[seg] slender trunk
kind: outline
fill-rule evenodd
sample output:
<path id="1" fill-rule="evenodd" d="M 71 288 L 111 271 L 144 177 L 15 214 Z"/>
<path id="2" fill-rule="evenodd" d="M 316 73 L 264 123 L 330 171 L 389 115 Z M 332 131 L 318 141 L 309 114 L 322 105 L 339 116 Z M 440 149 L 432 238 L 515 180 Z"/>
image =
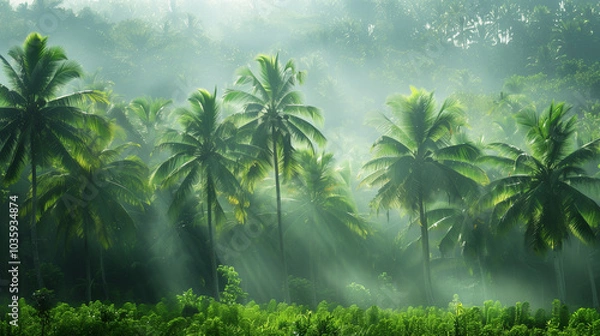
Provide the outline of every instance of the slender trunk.
<path id="1" fill-rule="evenodd" d="M 421 230 L 422 253 L 423 255 L 423 264 L 424 284 L 426 297 L 428 305 L 433 305 L 434 303 L 430 269 L 429 243 L 428 238 L 428 227 L 423 196 L 421 191 L 419 191 L 419 215 Z"/>
<path id="2" fill-rule="evenodd" d="M 555 275 L 557 283 L 558 297 L 561 302 L 564 303 L 566 302 L 566 288 L 565 284 L 564 271 L 563 262 L 559 250 L 554 250 L 554 265 Z"/>
<path id="3" fill-rule="evenodd" d="M 212 196 L 212 189 L 210 185 L 212 182 L 210 177 L 207 182 L 210 186 L 207 186 L 207 214 L 209 237 L 210 253 L 211 267 L 211 271 L 213 278 L 213 296 L 216 301 L 220 301 L 219 294 L 219 283 L 218 279 L 216 258 L 214 238 L 212 220 L 212 205 L 213 201 Z"/>
<path id="4" fill-rule="evenodd" d="M 287 262 L 285 253 L 283 235 L 282 217 L 281 202 L 281 196 L 279 176 L 279 163 L 275 133 L 274 129 L 272 129 L 272 140 L 273 158 L 274 170 L 276 189 L 277 218 L 279 241 L 281 264 L 284 278 L 283 281 L 284 300 L 288 303 L 290 302 L 290 298 L 288 278 Z"/>
<path id="5" fill-rule="evenodd" d="M 312 230 L 313 237 L 309 244 L 309 268 L 311 280 L 312 288 L 311 299 L 311 303 L 314 310 L 317 306 L 317 297 L 316 290 L 317 286 L 316 282 L 315 259 L 315 255 L 314 251 L 315 247 L 315 239 L 314 237 L 316 230 Z"/>
<path id="6" fill-rule="evenodd" d="M 44 284 L 41 272 L 41 266 L 39 256 L 36 213 L 37 211 L 37 181 L 36 158 L 35 153 L 36 149 L 34 145 L 35 141 L 32 139 L 30 144 L 31 148 L 31 163 L 32 185 L 32 207 L 30 227 L 32 248 L 33 263 L 36 276 L 37 284 L 38 288 L 44 288 Z"/>
<path id="7" fill-rule="evenodd" d="M 597 309 L 600 307 L 600 302 L 599 304 L 597 289 L 595 280 L 595 276 L 592 263 L 591 264 L 592 257 L 592 253 L 590 253 L 586 259 L 588 276 L 589 278 L 591 288 L 592 298 L 593 307 Z"/>
<path id="8" fill-rule="evenodd" d="M 481 261 L 481 256 L 478 254 L 477 258 L 479 271 L 480 272 L 482 292 L 483 296 L 483 301 L 487 300 L 488 295 L 487 294 L 487 288 L 485 278 L 485 274 Z"/>
<path id="9" fill-rule="evenodd" d="M 104 263 L 103 250 L 101 246 L 100 251 L 100 263 L 101 277 L 105 300 L 109 301 L 109 296 L 108 285 L 106 280 L 106 276 L 105 272 Z"/>
<path id="10" fill-rule="evenodd" d="M 89 242 L 87 226 L 87 220 L 84 224 L 84 253 L 86 272 L 86 298 L 87 302 L 91 302 L 91 290 L 92 286 L 91 271 L 90 255 L 89 246 Z"/>

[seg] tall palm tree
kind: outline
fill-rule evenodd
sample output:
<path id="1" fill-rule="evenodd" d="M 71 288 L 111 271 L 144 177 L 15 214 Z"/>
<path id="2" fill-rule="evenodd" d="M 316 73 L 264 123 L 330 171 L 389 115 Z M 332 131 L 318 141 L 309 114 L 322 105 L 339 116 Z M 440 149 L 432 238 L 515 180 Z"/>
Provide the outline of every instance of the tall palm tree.
<path id="1" fill-rule="evenodd" d="M 459 127 L 464 124 L 461 108 L 456 101 L 448 99 L 438 109 L 432 93 L 411 87 L 411 95 L 395 95 L 388 98 L 387 104 L 391 109 L 391 116 L 383 116 L 376 122 L 383 135 L 373 146 L 375 158 L 366 163 L 363 168 L 369 175 L 364 178 L 363 183 L 380 187 L 371 204 L 378 209 L 405 208 L 419 217 L 423 262 L 424 287 L 426 298 L 429 304 L 434 304 L 431 280 L 427 212 L 427 204 L 443 194 L 453 197 L 463 197 L 478 187 L 478 182 L 485 183 L 487 178 L 484 172 L 472 164 L 481 152 L 477 147 L 469 143 L 450 144 L 450 140 Z"/>
<path id="2" fill-rule="evenodd" d="M 102 249 L 107 249 L 114 245 L 115 240 L 126 239 L 126 234 L 136 226 L 131 214 L 131 209 L 143 210 L 148 197 L 148 168 L 139 158 L 132 156 L 120 158 L 131 144 L 125 144 L 112 149 L 107 147 L 113 139 L 98 139 L 87 144 L 90 152 L 86 167 L 80 166 L 77 170 L 60 169 L 52 170 L 40 176 L 40 192 L 39 203 L 43 218 L 49 216 L 57 222 L 57 234 L 62 236 L 67 243 L 75 237 L 83 239 L 86 276 L 86 299 L 91 302 L 92 296 L 91 257 L 90 246 L 95 240 Z M 103 285 L 106 297 L 108 293 L 103 264 L 102 251 L 100 262 Z"/>
<path id="3" fill-rule="evenodd" d="M 333 154 L 327 153 L 315 154 L 309 150 L 298 150 L 295 155 L 298 164 L 295 169 L 294 175 L 290 181 L 290 192 L 293 204 L 289 217 L 293 219 L 291 223 L 292 229 L 302 232 L 299 236 L 308 232 L 307 241 L 308 239 L 309 271 L 312 284 L 312 303 L 315 308 L 317 303 L 316 292 L 316 264 L 315 255 L 333 255 L 339 243 L 345 241 L 349 243 L 358 237 L 364 238 L 369 232 L 365 220 L 359 216 L 348 186 L 334 166 Z"/>
<path id="4" fill-rule="evenodd" d="M 211 271 L 213 279 L 213 295 L 217 301 L 219 297 L 219 286 L 217 270 L 216 251 L 213 224 L 213 213 L 217 224 L 223 218 L 224 213 L 217 193 L 222 192 L 229 195 L 234 195 L 240 188 L 240 184 L 236 176 L 240 165 L 236 158 L 231 157 L 231 152 L 237 149 L 234 125 L 230 122 L 220 120 L 220 105 L 216 98 L 216 88 L 213 94 L 206 90 L 200 89 L 190 96 L 189 101 L 192 109 L 180 108 L 175 111 L 183 128 L 182 132 L 172 130 L 168 132 L 156 148 L 172 151 L 172 155 L 159 165 L 152 176 L 152 180 L 160 182 L 163 187 L 172 186 L 180 182 L 174 194 L 173 200 L 169 211 L 173 214 L 198 187 L 203 191 L 206 203 L 208 230 L 211 260 Z"/>
<path id="5" fill-rule="evenodd" d="M 552 103 L 541 115 L 529 108 L 519 114 L 517 120 L 525 128 L 531 153 L 505 143 L 496 143 L 489 145 L 501 155 L 487 158 L 509 169 L 509 175 L 490 184 L 490 191 L 485 201 L 494 205 L 499 228 L 506 229 L 520 223 L 524 223 L 526 244 L 540 254 L 552 249 L 555 259 L 555 268 L 559 298 L 564 301 L 566 297 L 566 288 L 559 254 L 564 242 L 572 234 L 584 242 L 593 242 L 597 238 L 591 227 L 596 225 L 600 215 L 600 206 L 583 190 L 598 190 L 600 179 L 589 175 L 584 168 L 585 164 L 600 157 L 600 138 L 577 148 L 575 146 L 575 116 L 567 117 L 569 109 L 564 103 Z"/>
<path id="6" fill-rule="evenodd" d="M 248 136 L 251 144 L 263 150 L 247 174 L 247 183 L 265 176 L 267 166 L 272 166 L 274 170 L 280 255 L 284 278 L 283 282 L 285 300 L 289 303 L 289 294 L 287 270 L 287 264 L 284 247 L 281 202 L 280 177 L 280 168 L 283 173 L 290 174 L 293 160 L 294 141 L 313 148 L 313 141 L 320 145 L 325 143 L 325 137 L 311 122 L 320 122 L 322 118 L 320 111 L 314 107 L 303 104 L 300 92 L 295 90 L 296 83 L 303 83 L 304 73 L 296 70 L 295 63 L 291 59 L 283 67 L 279 61 L 279 56 L 260 55 L 255 59 L 259 64 L 258 76 L 247 67 L 241 68 L 238 72 L 239 76 L 235 84 L 241 88 L 227 90 L 225 94 L 225 101 L 238 103 L 243 105 L 243 112 L 233 116 L 234 120 L 240 124 L 240 134 Z"/>
<path id="7" fill-rule="evenodd" d="M 52 159 L 56 159 L 64 166 L 74 170 L 79 166 L 77 154 L 85 151 L 87 129 L 91 129 L 101 136 L 106 136 L 108 128 L 105 120 L 101 117 L 86 113 L 79 108 L 78 104 L 84 100 L 105 101 L 104 96 L 97 91 L 90 90 L 74 92 L 61 96 L 57 96 L 61 88 L 70 81 L 81 76 L 82 72 L 80 65 L 74 61 L 68 60 L 63 49 L 59 47 L 47 47 L 47 38 L 32 32 L 25 40 L 22 47 L 14 47 L 8 53 L 13 63 L 0 55 L 4 70 L 11 86 L 0 85 L 0 160 L 7 165 L 4 177 L 4 184 L 15 183 L 28 161 L 31 167 L 31 193 L 34 201 L 32 214 L 36 214 L 37 182 L 37 166 L 48 166 Z M 32 215 L 30 224 L 33 260 L 38 286 L 43 287 L 39 258 L 36 224 L 36 216 Z"/>

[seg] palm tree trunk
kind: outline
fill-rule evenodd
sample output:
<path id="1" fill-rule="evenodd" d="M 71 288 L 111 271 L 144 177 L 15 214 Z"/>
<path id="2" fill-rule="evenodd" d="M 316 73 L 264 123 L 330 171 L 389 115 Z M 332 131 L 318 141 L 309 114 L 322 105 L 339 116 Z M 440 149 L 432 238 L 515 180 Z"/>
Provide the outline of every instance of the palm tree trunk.
<path id="1" fill-rule="evenodd" d="M 593 307 L 597 310 L 600 306 L 600 304 L 598 300 L 598 296 L 594 273 L 593 266 L 591 262 L 592 258 L 592 252 L 590 252 L 590 253 L 586 259 L 587 266 L 587 270 L 590 283 L 592 295 L 592 299 Z"/>
<path id="2" fill-rule="evenodd" d="M 276 130 L 272 129 L 272 138 L 273 158 L 274 170 L 276 189 L 277 218 L 279 241 L 280 255 L 283 274 L 283 284 L 284 298 L 285 302 L 290 303 L 290 297 L 288 279 L 287 261 L 286 259 L 284 246 L 283 233 L 282 221 L 281 200 L 281 196 L 279 176 L 279 164 L 277 149 L 276 138 L 274 134 Z"/>
<path id="3" fill-rule="evenodd" d="M 309 244 L 309 268 L 311 280 L 312 287 L 311 298 L 311 303 L 314 310 L 317 306 L 317 296 L 316 291 L 317 286 L 316 281 L 316 274 L 315 265 L 316 267 L 315 258 L 315 245 L 314 243 L 316 238 L 312 238 Z M 313 237 L 315 234 L 316 230 L 312 230 Z"/>
<path id="4" fill-rule="evenodd" d="M 207 183 L 207 216 L 209 236 L 210 253 L 211 265 L 211 271 L 213 278 L 213 296 L 216 301 L 220 301 L 219 294 L 219 284 L 217 271 L 216 258 L 214 238 L 212 220 L 212 202 L 213 204 L 212 195 L 212 191 L 211 186 L 212 180 L 209 176 Z"/>
<path id="5" fill-rule="evenodd" d="M 478 252 L 477 260 L 478 262 L 478 266 L 480 274 L 483 299 L 483 301 L 487 300 L 488 295 L 487 294 L 487 288 L 485 278 L 485 274 L 481 261 L 481 257 Z"/>
<path id="6" fill-rule="evenodd" d="M 87 227 L 87 220 L 84 224 L 84 253 L 86 272 L 86 298 L 87 302 L 91 302 L 91 289 L 92 285 L 91 272 L 91 266 L 90 257 L 88 232 Z"/>
<path id="7" fill-rule="evenodd" d="M 106 276 L 105 272 L 104 263 L 103 250 L 101 246 L 100 251 L 100 266 L 102 283 L 105 299 L 105 300 L 109 301 L 109 296 L 108 285 L 106 280 Z"/>
<path id="8" fill-rule="evenodd" d="M 423 196 L 421 191 L 419 191 L 419 206 L 419 215 L 421 230 L 421 236 L 423 259 L 424 286 L 427 302 L 430 306 L 434 304 L 433 292 L 432 287 L 430 267 L 429 245 L 428 236 L 428 227 Z"/>
<path id="9" fill-rule="evenodd" d="M 38 288 L 44 288 L 44 284 L 41 272 L 41 266 L 39 256 L 36 213 L 37 209 L 37 181 L 36 158 L 35 153 L 36 149 L 34 145 L 35 141 L 32 140 L 30 145 L 31 147 L 31 163 L 32 185 L 32 207 L 30 227 L 32 247 L 32 252 L 34 268 L 36 276 L 37 284 Z"/>
<path id="10" fill-rule="evenodd" d="M 563 261 L 560 255 L 560 251 L 554 249 L 554 265 L 555 275 L 557 283 L 557 287 L 559 299 L 562 303 L 566 303 L 566 289 L 564 273 L 564 268 Z"/>

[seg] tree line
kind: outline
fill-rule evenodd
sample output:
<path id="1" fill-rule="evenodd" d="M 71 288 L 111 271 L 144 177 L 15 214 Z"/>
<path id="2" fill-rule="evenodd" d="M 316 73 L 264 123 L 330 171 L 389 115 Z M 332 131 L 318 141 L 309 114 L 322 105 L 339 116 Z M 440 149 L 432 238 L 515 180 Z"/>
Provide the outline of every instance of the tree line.
<path id="1" fill-rule="evenodd" d="M 218 301 L 220 288 L 217 228 L 260 223 L 264 228 L 277 227 L 266 244 L 275 244 L 276 283 L 282 299 L 290 302 L 290 273 L 306 275 L 312 304 L 317 305 L 320 287 L 327 287 L 325 265 L 335 265 L 341 254 L 364 241 L 375 232 L 371 219 L 359 211 L 351 191 L 352 177 L 337 169 L 333 155 L 325 150 L 326 137 L 319 127 L 324 117 L 320 108 L 305 104 L 298 87 L 307 76 L 291 60 L 283 63 L 278 55 L 257 55 L 255 67 L 240 67 L 235 83 L 220 96 L 216 90 L 197 89 L 190 94 L 186 105 L 171 110 L 170 100 L 145 97 L 135 99 L 125 106 L 111 99 L 112 92 L 95 89 L 95 82 L 72 92 L 67 85 L 84 75 L 78 62 L 68 59 L 62 47 L 48 46 L 48 38 L 32 32 L 21 46 L 11 48 L 7 57 L 1 56 L 8 83 L 0 85 L 0 156 L 4 186 L 26 181 L 28 198 L 23 211 L 28 218 L 31 253 L 36 288 L 45 287 L 49 273 L 44 274 L 37 232 L 41 224 L 52 227 L 51 236 L 66 243 L 80 240 L 84 273 L 85 301 L 93 300 L 95 280 L 99 277 L 105 299 L 110 296 L 103 256 L 112 247 L 121 246 L 121 252 L 130 251 L 141 230 L 160 210 L 159 204 L 167 200 L 168 215 L 161 224 L 181 225 L 185 236 L 206 225 L 201 234 L 208 238 L 195 241 L 206 252 L 193 263 L 201 264 L 206 289 Z M 596 201 L 600 179 L 596 178 L 600 139 L 580 143 L 576 131 L 576 117 L 565 103 L 553 102 L 539 112 L 530 103 L 512 114 L 525 136 L 525 149 L 505 142 L 481 143 L 468 139 L 465 107 L 453 97 L 437 103 L 432 92 L 412 87 L 410 93 L 392 95 L 386 100 L 387 109 L 370 121 L 381 136 L 372 146 L 371 159 L 362 166 L 360 184 L 376 190 L 369 206 L 376 211 L 401 210 L 419 229 L 421 275 L 409 274 L 420 281 L 419 292 L 425 303 L 438 303 L 431 274 L 430 231 L 443 230 L 438 245 L 442 255 L 459 249 L 476 260 L 483 290 L 489 273 L 483 261 L 500 233 L 519 227 L 527 247 L 538 253 L 553 252 L 557 297 L 568 301 L 561 249 L 571 235 L 586 243 L 595 243 L 600 208 Z M 289 233 L 295 229 L 306 235 L 301 254 L 304 264 L 289 265 Z M 274 210 L 263 204 L 265 192 L 274 195 Z M 92 256 L 98 257 L 99 276 L 92 272 Z M 593 275 L 590 284 L 595 291 Z"/>

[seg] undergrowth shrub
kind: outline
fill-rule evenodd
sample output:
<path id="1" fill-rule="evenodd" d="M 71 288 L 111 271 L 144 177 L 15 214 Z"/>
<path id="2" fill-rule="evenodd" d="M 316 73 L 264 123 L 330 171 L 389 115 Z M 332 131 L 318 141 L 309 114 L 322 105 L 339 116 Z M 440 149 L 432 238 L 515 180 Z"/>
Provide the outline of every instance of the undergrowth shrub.
<path id="1" fill-rule="evenodd" d="M 457 296 L 446 308 L 432 307 L 408 307 L 401 310 L 374 306 L 365 309 L 357 305 L 347 307 L 323 301 L 313 310 L 301 305 L 272 302 L 262 305 L 251 301 L 246 304 L 217 302 L 209 297 L 195 295 L 191 289 L 181 294 L 153 305 L 126 303 L 118 308 L 113 304 L 96 301 L 76 307 L 61 302 L 51 307 L 44 318 L 31 302 L 20 299 L 19 327 L 10 327 L 8 318 L 4 317 L 0 322 L 0 336 L 39 336 L 44 323 L 44 335 L 53 336 L 75 335 L 80 336 L 122 336 L 127 335 L 170 336 L 185 335 L 204 336 L 232 335 L 257 336 L 344 336 L 417 335 L 430 336 L 445 335 L 452 336 L 475 335 L 499 336 L 584 335 L 600 335 L 600 314 L 596 309 L 580 308 L 570 314 L 566 306 L 557 300 L 553 302 L 551 315 L 547 316 L 545 310 L 539 309 L 532 315 L 530 305 L 525 302 L 506 307 L 497 302 L 487 301 L 480 307 L 464 307 Z"/>

